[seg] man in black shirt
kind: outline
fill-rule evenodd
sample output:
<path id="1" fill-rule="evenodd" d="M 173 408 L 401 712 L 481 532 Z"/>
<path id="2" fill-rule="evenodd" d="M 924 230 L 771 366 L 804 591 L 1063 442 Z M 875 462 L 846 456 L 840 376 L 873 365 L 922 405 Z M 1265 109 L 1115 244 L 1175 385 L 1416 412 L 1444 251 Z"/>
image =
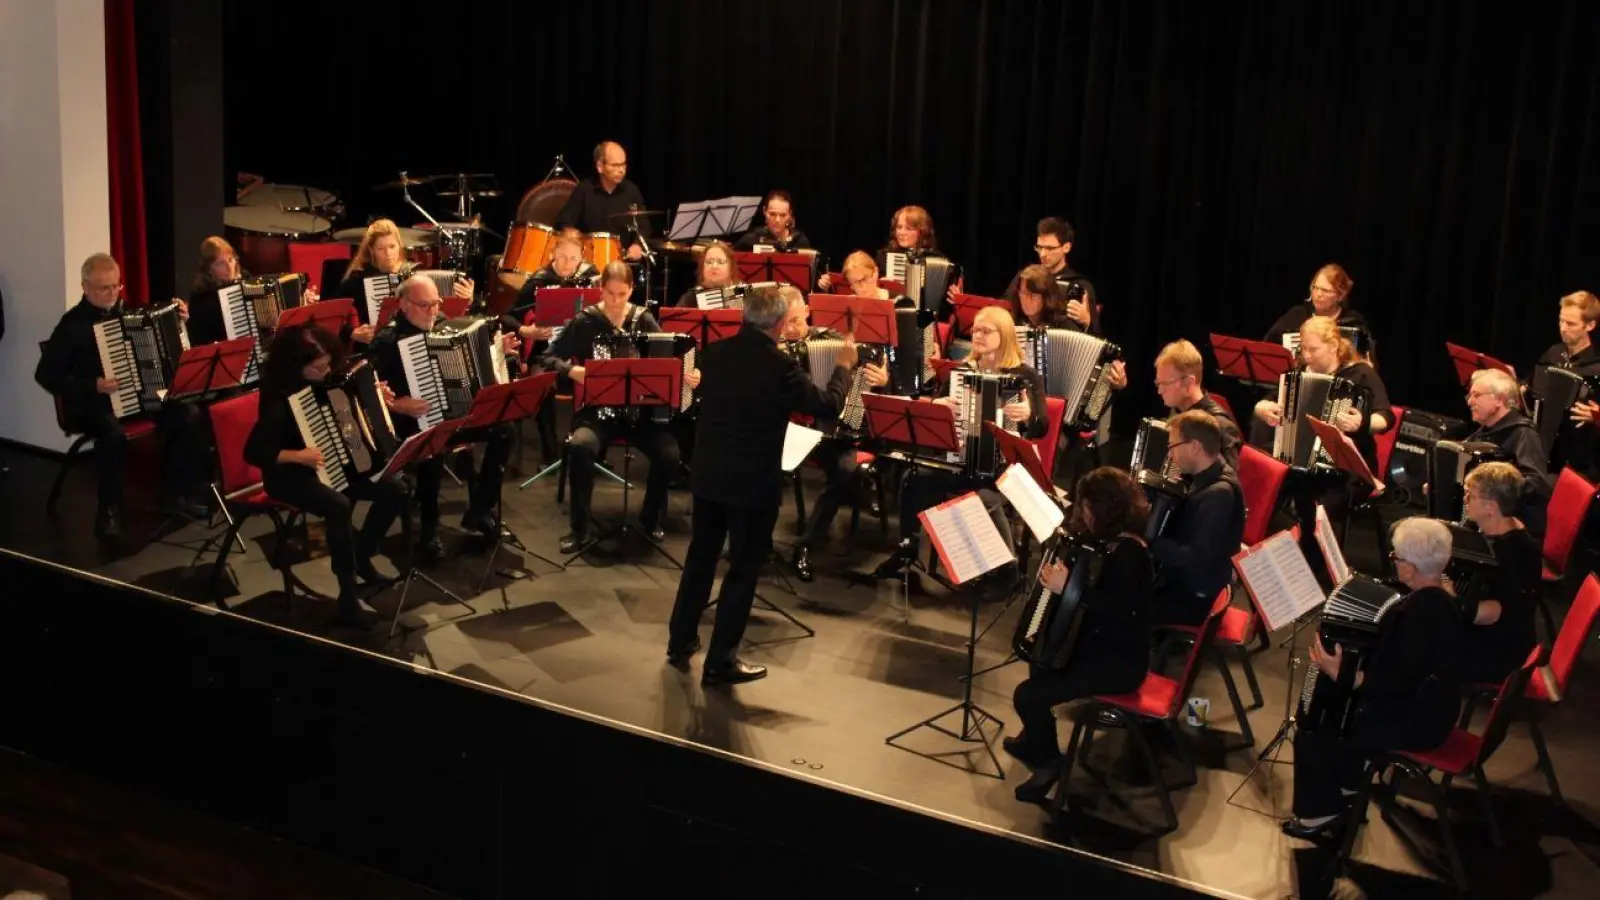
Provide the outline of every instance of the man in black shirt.
<path id="1" fill-rule="evenodd" d="M 1067 301 L 1066 311 L 1068 316 L 1080 329 L 1096 335 L 1101 333 L 1101 308 L 1093 284 L 1085 277 L 1071 268 L 1067 261 L 1075 236 L 1072 225 L 1064 219 L 1048 217 L 1038 221 L 1036 241 L 1033 248 L 1038 255 L 1040 264 L 1045 267 L 1062 287 Z M 1019 294 L 1020 272 L 1007 287 L 1004 298 L 1014 300 Z"/>
<path id="2" fill-rule="evenodd" d="M 806 235 L 795 225 L 790 196 L 785 190 L 773 190 L 768 195 L 763 205 L 764 225 L 751 230 L 739 237 L 734 246 L 735 251 L 750 252 L 758 245 L 768 245 L 776 252 L 788 253 L 811 249 L 812 245 Z"/>
<path id="3" fill-rule="evenodd" d="M 1155 371 L 1155 383 L 1159 393 L 1171 415 L 1197 409 L 1211 414 L 1216 420 L 1222 434 L 1221 457 L 1230 469 L 1237 472 L 1240 448 L 1243 442 L 1241 430 L 1229 412 L 1206 392 L 1202 386 L 1203 360 L 1199 351 L 1191 342 L 1181 339 L 1165 346 L 1156 358 Z"/>
<path id="4" fill-rule="evenodd" d="M 94 527 L 97 536 L 108 538 L 120 535 L 124 490 L 123 467 L 127 443 L 122 422 L 113 414 L 110 395 L 118 390 L 118 380 L 104 376 L 93 326 L 122 314 L 120 265 L 107 253 L 95 253 L 81 267 L 82 300 L 64 314 L 45 345 L 35 372 L 35 381 L 60 401 L 68 429 L 94 439 L 98 490 L 98 508 Z M 203 491 L 208 465 L 199 408 L 191 402 L 166 402 L 156 417 L 166 437 L 165 467 L 168 508 L 181 515 L 202 520 L 206 514 L 204 506 L 189 499 Z M 187 305 L 180 305 L 182 317 L 188 318 Z"/>
<path id="5" fill-rule="evenodd" d="M 428 400 L 411 396 L 400 347 L 401 340 L 433 331 L 446 319 L 439 313 L 442 305 L 435 282 L 428 276 L 412 276 L 399 287 L 399 315 L 375 336 L 369 354 L 377 373 L 397 396 L 390 408 L 397 414 L 395 428 L 401 440 L 420 431 L 417 419 L 429 411 Z M 500 527 L 493 514 L 500 501 L 502 475 L 516 435 L 510 423 L 483 428 L 463 429 L 453 437 L 452 444 L 485 443 L 481 470 L 468 478 L 469 505 L 460 522 L 463 528 L 493 537 Z M 436 560 L 444 556 L 444 547 L 437 534 L 439 515 L 438 499 L 446 457 L 439 456 L 422 463 L 417 470 L 416 497 L 420 513 L 419 542 L 423 555 Z M 509 360 L 515 357 L 519 345 L 515 333 L 501 336 Z"/>
<path id="6" fill-rule="evenodd" d="M 1472 374 L 1467 398 L 1472 420 L 1479 426 L 1466 440 L 1494 443 L 1523 475 L 1522 503 L 1516 514 L 1533 533 L 1543 535 L 1546 506 L 1550 495 L 1551 483 L 1547 471 L 1547 454 L 1537 430 L 1529 419 L 1514 408 L 1519 396 L 1519 386 L 1510 375 L 1500 370 L 1482 369 Z"/>
<path id="7" fill-rule="evenodd" d="M 1600 378 L 1600 350 L 1592 343 L 1592 333 L 1600 314 L 1600 298 L 1586 291 L 1578 291 L 1561 298 L 1558 324 L 1560 340 L 1538 358 L 1534 368 L 1564 368 L 1591 378 Z M 1550 451 L 1549 469 L 1557 472 L 1564 466 L 1570 466 L 1592 480 L 1600 476 L 1600 443 L 1593 428 L 1576 428 L 1567 422 L 1572 411 L 1548 409 L 1540 411 L 1541 425 L 1548 427 L 1546 416 L 1557 416 L 1561 423 Z M 1592 414 L 1600 408 L 1591 402 L 1579 403 L 1583 411 Z"/>
<path id="8" fill-rule="evenodd" d="M 1232 573 L 1231 559 L 1240 546 L 1245 516 L 1243 496 L 1234 470 L 1221 459 L 1224 435 L 1218 420 L 1206 411 L 1193 408 L 1170 419 L 1168 450 L 1188 484 L 1188 496 L 1164 535 L 1155 539 L 1150 546 L 1151 556 L 1158 565 L 1159 583 L 1149 619 L 1153 625 L 1197 625 L 1204 621 L 1218 592 L 1230 582 Z"/>
<path id="9" fill-rule="evenodd" d="M 638 187 L 626 178 L 627 156 L 621 145 L 611 141 L 604 141 L 595 147 L 593 157 L 597 175 L 579 183 L 558 215 L 557 227 L 574 227 L 585 233 L 602 232 L 622 235 L 628 260 L 639 260 L 643 255 L 642 240 L 653 236 L 648 217 L 636 217 L 638 235 L 628 232 L 628 226 L 635 223 L 635 218 L 623 215 L 631 210 L 646 208 Z"/>

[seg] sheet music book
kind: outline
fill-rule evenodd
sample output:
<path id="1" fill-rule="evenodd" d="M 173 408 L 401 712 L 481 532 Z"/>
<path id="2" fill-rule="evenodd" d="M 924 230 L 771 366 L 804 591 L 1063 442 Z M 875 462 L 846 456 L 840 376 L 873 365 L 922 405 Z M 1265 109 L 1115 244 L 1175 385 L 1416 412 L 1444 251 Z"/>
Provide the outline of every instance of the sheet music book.
<path id="1" fill-rule="evenodd" d="M 1283 530 L 1234 556 L 1233 562 L 1269 632 L 1291 624 L 1305 614 L 1322 606 L 1326 598 L 1292 532 Z"/>
<path id="2" fill-rule="evenodd" d="M 675 212 L 666 239 L 674 241 L 739 234 L 747 231 L 761 203 L 761 197 L 748 197 L 731 197 L 680 204 Z"/>
<path id="3" fill-rule="evenodd" d="M 793 472 L 822 440 L 824 434 L 819 430 L 800 425 L 790 421 L 787 428 L 782 454 L 781 469 L 785 472 Z"/>
<path id="4" fill-rule="evenodd" d="M 969 492 L 918 514 L 953 584 L 962 584 L 1015 560 L 1011 548 L 995 526 L 982 500 L 976 492 Z"/>
<path id="5" fill-rule="evenodd" d="M 1065 515 L 1064 510 L 1048 496 L 1033 477 L 1021 466 L 1008 465 L 997 480 L 997 487 L 1016 510 L 1042 545 L 1064 521 Z"/>
<path id="6" fill-rule="evenodd" d="M 1320 548 L 1333 583 L 1338 584 L 1344 581 L 1352 573 L 1339 544 L 1324 506 L 1319 502 L 1316 507 L 1314 536 Z"/>

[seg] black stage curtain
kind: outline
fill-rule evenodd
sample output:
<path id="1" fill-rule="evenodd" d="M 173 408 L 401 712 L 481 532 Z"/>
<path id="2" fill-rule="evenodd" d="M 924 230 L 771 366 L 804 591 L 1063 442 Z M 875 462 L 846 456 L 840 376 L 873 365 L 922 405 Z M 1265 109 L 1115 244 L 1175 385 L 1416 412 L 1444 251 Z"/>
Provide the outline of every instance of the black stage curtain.
<path id="1" fill-rule="evenodd" d="M 521 2 L 356 4 L 299 1 L 230 4 L 226 23 L 227 129 L 232 167 L 341 192 L 359 225 L 368 213 L 396 213 L 395 195 L 370 192 L 397 173 L 495 172 L 510 196 L 482 210 L 497 230 L 559 152 L 584 175 L 596 140 L 620 140 L 650 207 L 783 187 L 794 193 L 799 223 L 837 263 L 849 250 L 881 247 L 893 209 L 913 202 L 931 210 L 943 248 L 969 268 L 969 290 L 995 294 L 1031 255 L 1034 222 L 1046 214 L 1069 216 L 1079 232 L 1071 263 L 1094 279 L 1107 308 L 1107 332 L 1124 346 L 1136 379 L 1124 411 L 1155 405 L 1148 365 L 1163 342 L 1185 335 L 1203 346 L 1210 331 L 1259 337 L 1282 310 L 1305 297 L 1313 271 L 1327 260 L 1345 264 L 1358 283 L 1352 301 L 1370 317 L 1380 340 L 1380 366 L 1396 401 L 1461 415 L 1465 410 L 1441 344 L 1448 338 L 1525 365 L 1554 339 L 1559 295 L 1600 285 L 1600 65 L 1600 6 L 1579 0 L 1523 5 L 1490 2 L 1236 3 L 1061 2 L 636 0 L 559 8 Z"/>

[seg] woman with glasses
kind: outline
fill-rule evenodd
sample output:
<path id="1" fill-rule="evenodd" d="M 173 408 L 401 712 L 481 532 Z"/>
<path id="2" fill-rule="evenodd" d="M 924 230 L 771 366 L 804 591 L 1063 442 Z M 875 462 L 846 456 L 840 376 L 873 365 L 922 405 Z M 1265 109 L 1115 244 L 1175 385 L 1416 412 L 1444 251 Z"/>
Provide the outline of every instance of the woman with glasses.
<path id="1" fill-rule="evenodd" d="M 699 308 L 697 296 L 700 291 L 725 289 L 732 286 L 736 283 L 732 248 L 723 241 L 714 241 L 706 247 L 700 258 L 697 270 L 696 285 L 686 290 L 680 297 L 676 305 L 685 308 Z"/>
<path id="2" fill-rule="evenodd" d="M 1354 285 L 1353 279 L 1341 265 L 1330 263 L 1318 269 L 1311 282 L 1307 299 L 1290 308 L 1270 327 L 1264 339 L 1268 343 L 1281 344 L 1285 333 L 1299 332 L 1306 321 L 1314 316 L 1333 318 L 1342 327 L 1363 329 L 1370 337 L 1371 329 L 1364 315 L 1349 306 L 1349 298 Z"/>
<path id="3" fill-rule="evenodd" d="M 1541 544 L 1515 515 L 1523 496 L 1523 475 L 1513 464 L 1495 461 L 1476 466 L 1465 478 L 1466 515 L 1486 537 L 1492 549 L 1495 564 L 1488 576 L 1455 585 L 1465 629 L 1466 650 L 1463 659 L 1463 679 L 1470 683 L 1498 683 L 1523 662 L 1535 641 L 1534 613 L 1541 582 L 1542 560 Z"/>
<path id="4" fill-rule="evenodd" d="M 369 225 L 347 269 L 344 278 L 332 296 L 355 299 L 358 317 L 363 323 L 350 334 L 357 342 L 370 343 L 378 323 L 366 321 L 368 317 L 364 279 L 380 275 L 395 275 L 403 278 L 408 277 L 418 268 L 406 259 L 400 228 L 390 219 L 377 219 Z M 474 286 L 471 278 L 461 277 L 451 290 L 454 297 L 470 300 L 473 296 Z"/>

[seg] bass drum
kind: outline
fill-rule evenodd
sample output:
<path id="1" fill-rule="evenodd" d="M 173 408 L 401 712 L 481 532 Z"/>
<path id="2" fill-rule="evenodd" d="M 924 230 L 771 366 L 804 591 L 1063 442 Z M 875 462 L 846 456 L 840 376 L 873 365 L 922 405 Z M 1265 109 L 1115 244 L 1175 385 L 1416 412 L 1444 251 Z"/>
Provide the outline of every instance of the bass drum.
<path id="1" fill-rule="evenodd" d="M 575 180 L 560 178 L 545 180 L 529 189 L 520 200 L 516 212 L 516 221 L 526 223 L 540 223 L 551 226 L 555 225 L 557 216 L 578 184 Z"/>

